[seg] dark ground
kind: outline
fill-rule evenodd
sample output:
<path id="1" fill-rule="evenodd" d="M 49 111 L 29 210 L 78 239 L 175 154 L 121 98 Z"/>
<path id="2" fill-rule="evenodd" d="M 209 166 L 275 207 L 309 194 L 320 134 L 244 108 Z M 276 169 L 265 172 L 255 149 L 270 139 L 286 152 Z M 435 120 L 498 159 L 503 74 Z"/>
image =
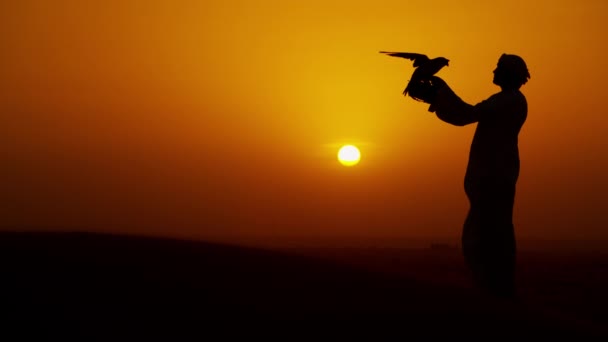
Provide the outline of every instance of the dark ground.
<path id="1" fill-rule="evenodd" d="M 80 233 L 0 233 L 1 303 L 0 340 L 9 341 L 35 337 L 74 338 L 81 340 L 117 340 L 150 338 L 168 340 L 199 337 L 225 340 L 231 337 L 260 337 L 286 341 L 297 339 L 318 340 L 344 340 L 350 337 L 372 341 L 393 340 L 477 337 L 486 340 L 524 340 L 559 337 L 579 341 L 594 337 L 608 337 L 608 254 L 543 251 L 519 251 L 519 269 L 520 299 L 514 303 L 492 299 L 476 292 L 470 285 L 458 249 L 441 246 L 425 249 L 375 248 L 309 248 L 270 250 L 179 240 Z"/>

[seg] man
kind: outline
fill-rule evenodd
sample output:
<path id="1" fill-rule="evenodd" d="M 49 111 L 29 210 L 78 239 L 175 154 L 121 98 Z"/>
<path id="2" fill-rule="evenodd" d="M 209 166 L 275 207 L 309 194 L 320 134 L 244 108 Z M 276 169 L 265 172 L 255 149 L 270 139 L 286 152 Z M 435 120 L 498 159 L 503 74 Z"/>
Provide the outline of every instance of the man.
<path id="1" fill-rule="evenodd" d="M 465 260 L 472 273 L 475 283 L 493 295 L 510 298 L 515 296 L 515 238 L 512 218 L 516 184 L 518 178 L 520 166 L 518 146 L 518 134 L 527 117 L 527 104 L 525 96 L 519 90 L 530 77 L 526 64 L 520 56 L 504 54 L 500 58 L 494 73 L 493 83 L 500 87 L 501 91 L 476 105 L 471 105 L 464 102 L 437 76 L 420 84 L 419 93 L 424 101 L 431 104 L 429 111 L 435 112 L 438 118 L 453 125 L 460 126 L 477 123 L 476 129 L 472 143 L 464 183 L 465 191 L 470 203 L 470 208 L 462 231 L 462 247 Z"/>

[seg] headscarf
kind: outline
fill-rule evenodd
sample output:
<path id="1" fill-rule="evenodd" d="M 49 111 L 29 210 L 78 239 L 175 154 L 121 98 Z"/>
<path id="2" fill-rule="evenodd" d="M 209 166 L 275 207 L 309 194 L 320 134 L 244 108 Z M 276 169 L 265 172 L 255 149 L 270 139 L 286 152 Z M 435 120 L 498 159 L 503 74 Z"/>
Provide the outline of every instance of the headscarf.
<path id="1" fill-rule="evenodd" d="M 525 62 L 522 58 L 516 55 L 508 54 L 503 54 L 499 60 L 498 66 L 504 70 L 506 75 L 508 75 L 513 81 L 522 85 L 525 84 L 530 77 L 530 75 Z"/>

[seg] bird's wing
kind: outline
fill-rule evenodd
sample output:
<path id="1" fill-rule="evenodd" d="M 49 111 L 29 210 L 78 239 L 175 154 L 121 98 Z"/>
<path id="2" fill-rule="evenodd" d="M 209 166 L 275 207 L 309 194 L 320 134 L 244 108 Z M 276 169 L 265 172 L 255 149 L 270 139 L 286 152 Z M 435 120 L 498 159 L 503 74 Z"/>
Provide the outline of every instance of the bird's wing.
<path id="1" fill-rule="evenodd" d="M 416 65 L 419 65 L 429 60 L 429 59 L 426 55 L 422 54 L 415 53 L 399 52 L 393 52 L 381 51 L 379 52 L 390 56 L 404 58 L 414 61 Z"/>

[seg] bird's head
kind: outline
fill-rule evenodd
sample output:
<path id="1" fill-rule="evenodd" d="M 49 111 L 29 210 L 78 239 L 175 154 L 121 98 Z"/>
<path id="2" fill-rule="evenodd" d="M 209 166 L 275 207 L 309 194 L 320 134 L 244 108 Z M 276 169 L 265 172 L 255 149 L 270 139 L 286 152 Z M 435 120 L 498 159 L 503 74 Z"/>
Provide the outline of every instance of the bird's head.
<path id="1" fill-rule="evenodd" d="M 437 59 L 439 62 L 441 64 L 445 66 L 449 66 L 449 60 L 446 58 L 442 57 L 438 57 Z"/>

